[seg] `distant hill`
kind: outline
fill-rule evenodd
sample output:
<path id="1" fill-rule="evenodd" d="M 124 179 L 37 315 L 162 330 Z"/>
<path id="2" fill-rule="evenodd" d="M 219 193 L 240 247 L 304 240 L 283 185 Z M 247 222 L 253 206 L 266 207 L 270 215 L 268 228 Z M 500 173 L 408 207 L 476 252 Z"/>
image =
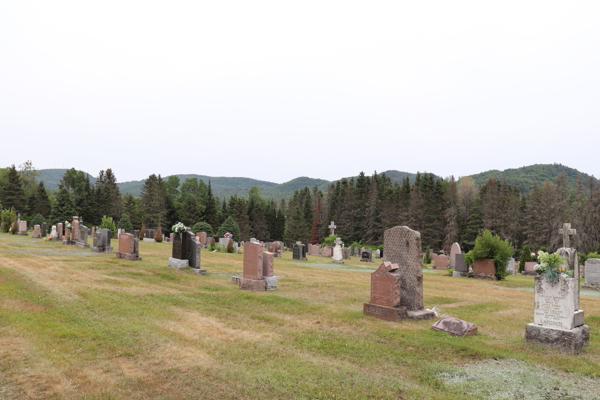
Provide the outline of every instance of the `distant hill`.
<path id="1" fill-rule="evenodd" d="M 501 171 L 497 170 L 492 170 L 473 175 L 471 176 L 478 185 L 482 184 L 487 182 L 489 178 L 494 178 L 500 181 L 504 181 L 519 188 L 522 194 L 530 191 L 534 185 L 543 186 L 545 181 L 555 182 L 558 175 L 564 173 L 567 178 L 568 186 L 573 189 L 576 187 L 576 179 L 579 176 L 583 183 L 587 185 L 590 175 L 560 164 L 536 164 L 534 165 Z"/>
<path id="2" fill-rule="evenodd" d="M 311 189 L 316 186 L 325 193 L 329 184 L 336 183 L 325 180 L 306 177 L 299 177 L 287 182 L 280 184 L 248 178 L 238 177 L 211 177 L 203 175 L 189 174 L 178 175 L 182 184 L 186 179 L 195 177 L 203 180 L 207 184 L 210 179 L 214 195 L 222 199 L 235 195 L 247 197 L 249 189 L 253 186 L 260 186 L 262 195 L 268 199 L 278 200 L 291 198 L 295 190 L 301 189 L 307 186 Z M 560 164 L 537 164 L 514 169 L 508 169 L 504 171 L 493 170 L 471 175 L 479 185 L 485 183 L 491 177 L 501 181 L 506 179 L 508 183 L 518 187 L 523 194 L 529 192 L 535 183 L 540 187 L 546 181 L 555 182 L 557 176 L 561 173 L 565 173 L 570 188 L 575 188 L 577 175 L 586 183 L 591 176 Z M 67 169 L 47 169 L 38 171 L 42 173 L 38 180 L 44 180 L 47 189 L 57 189 L 61 179 Z M 403 172 L 395 170 L 388 170 L 379 173 L 391 178 L 393 183 L 402 183 L 405 177 L 408 177 L 410 182 L 414 184 L 416 173 Z M 117 183 L 122 193 L 128 193 L 139 197 L 144 180 Z M 96 178 L 90 175 L 91 183 L 96 183 Z"/>

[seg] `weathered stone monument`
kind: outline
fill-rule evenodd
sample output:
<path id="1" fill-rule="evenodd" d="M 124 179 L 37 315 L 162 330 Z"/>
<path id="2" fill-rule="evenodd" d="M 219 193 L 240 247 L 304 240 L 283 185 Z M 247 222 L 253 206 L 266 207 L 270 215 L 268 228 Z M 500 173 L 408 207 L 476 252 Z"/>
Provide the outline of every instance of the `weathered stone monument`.
<path id="1" fill-rule="evenodd" d="M 76 246 L 82 248 L 88 248 L 90 247 L 88 241 L 88 229 L 85 225 L 81 224 L 79 224 L 79 240 L 76 241 Z"/>
<path id="2" fill-rule="evenodd" d="M 57 234 L 57 240 L 61 240 L 63 239 L 64 231 L 64 226 L 62 223 L 58 223 L 56 224 Z"/>
<path id="3" fill-rule="evenodd" d="M 534 322 L 526 325 L 525 340 L 529 343 L 545 346 L 574 354 L 580 353 L 583 347 L 587 345 L 589 340 L 589 328 L 584 323 L 584 312 L 580 307 L 580 274 L 576 249 L 570 247 L 570 237 L 576 234 L 575 230 L 571 228 L 570 224 L 564 224 L 563 228 L 558 231 L 563 237 L 563 247 L 559 249 L 559 253 L 564 257 L 566 266 L 572 264 L 575 277 L 571 278 L 566 274 L 561 273 L 555 282 L 543 274 L 535 278 Z"/>
<path id="4" fill-rule="evenodd" d="M 269 242 L 268 245 L 268 252 L 272 253 L 274 256 L 275 257 L 281 257 L 280 244 L 281 243 L 276 241 L 274 242 Z"/>
<path id="5" fill-rule="evenodd" d="M 380 259 L 381 257 L 380 253 L 381 253 L 379 249 L 377 249 L 376 252 L 376 259 Z"/>
<path id="6" fill-rule="evenodd" d="M 442 254 L 438 255 L 437 254 L 433 255 L 432 253 L 432 260 L 434 264 L 433 269 L 448 269 L 448 263 L 449 259 L 447 255 Z"/>
<path id="7" fill-rule="evenodd" d="M 28 230 L 27 221 L 19 221 L 18 228 L 19 226 L 18 235 L 28 236 Z"/>
<path id="8" fill-rule="evenodd" d="M 168 266 L 179 269 L 190 267 L 196 270 L 196 274 L 202 275 L 206 274 L 206 270 L 201 268 L 201 251 L 202 245 L 198 242 L 190 231 L 176 233 L 174 238 L 172 250 L 172 256 L 168 260 Z"/>
<path id="9" fill-rule="evenodd" d="M 241 289 L 261 292 L 267 290 L 275 290 L 277 287 L 277 278 L 273 275 L 274 269 L 274 258 L 272 253 L 264 251 L 263 247 L 260 243 L 254 242 L 249 242 L 244 246 L 243 277 L 232 277 L 232 281 L 238 284 Z"/>
<path id="10" fill-rule="evenodd" d="M 92 251 L 108 253 L 112 253 L 112 249 L 111 242 L 112 235 L 110 230 L 105 228 L 101 228 L 94 231 L 92 240 L 93 242 Z M 120 238 L 123 233 L 119 234 L 119 238 Z"/>
<path id="11" fill-rule="evenodd" d="M 196 235 L 201 245 L 204 247 L 208 244 L 206 242 L 207 240 L 207 233 L 205 232 L 197 232 Z M 172 237 L 175 234 L 171 234 Z"/>
<path id="12" fill-rule="evenodd" d="M 588 289 L 600 290 L 600 259 L 596 258 L 591 258 L 586 260 L 585 265 L 585 272 L 584 287 Z"/>
<path id="13" fill-rule="evenodd" d="M 344 247 L 343 249 L 342 247 L 343 254 L 343 258 L 349 260 L 351 260 L 352 253 L 352 249 L 348 247 Z"/>
<path id="14" fill-rule="evenodd" d="M 449 264 L 451 268 L 455 268 L 456 266 L 456 255 L 462 253 L 461 250 L 460 244 L 456 242 L 452 244 L 450 253 Z"/>
<path id="15" fill-rule="evenodd" d="M 398 273 L 401 278 L 401 306 L 406 307 L 408 317 L 416 319 L 426 319 L 433 318 L 434 314 L 431 310 L 424 309 L 424 299 L 423 272 L 420 255 L 421 253 L 421 238 L 420 233 L 405 226 L 398 226 L 384 231 L 384 247 L 385 249 L 384 260 L 394 264 L 398 265 Z"/>
<path id="16" fill-rule="evenodd" d="M 342 246 L 341 248 L 342 242 L 340 237 L 336 238 L 336 245 L 334 249 L 333 248 L 333 253 L 332 262 L 335 263 L 340 264 L 344 264 L 342 250 Z"/>
<path id="17" fill-rule="evenodd" d="M 132 234 L 124 233 L 119 234 L 119 251 L 116 252 L 116 257 L 127 260 L 132 261 L 143 260 L 139 255 L 139 239 Z"/>
<path id="18" fill-rule="evenodd" d="M 143 241 L 150 242 L 155 242 L 156 233 L 156 229 L 146 229 L 144 233 L 144 236 Z"/>
<path id="19" fill-rule="evenodd" d="M 329 235 L 333 235 L 335 234 L 335 230 L 337 227 L 334 222 L 335 221 L 331 221 L 331 223 L 328 227 L 330 231 Z"/>
<path id="20" fill-rule="evenodd" d="M 41 236 L 43 237 L 47 237 L 48 225 L 46 222 L 43 222 L 41 225 Z"/>
<path id="21" fill-rule="evenodd" d="M 511 257 L 508 261 L 507 268 L 507 272 L 513 275 L 515 275 L 517 271 L 517 264 L 515 259 Z"/>
<path id="22" fill-rule="evenodd" d="M 41 238 L 41 232 L 40 225 L 34 225 L 34 229 L 33 233 L 32 238 Z"/>
<path id="23" fill-rule="evenodd" d="M 432 330 L 445 332 L 454 336 L 471 336 L 476 335 L 477 331 L 477 326 L 467 321 L 461 320 L 457 318 L 450 316 L 445 316 L 439 320 L 432 325 Z"/>
<path id="24" fill-rule="evenodd" d="M 73 216 L 72 224 L 71 229 L 71 240 L 75 241 L 76 242 L 80 240 L 80 226 L 79 217 L 75 216 Z"/>
<path id="25" fill-rule="evenodd" d="M 58 237 L 57 228 L 54 224 L 51 229 L 51 237 L 53 241 L 58 240 Z"/>
<path id="26" fill-rule="evenodd" d="M 465 260 L 465 254 L 463 253 L 459 253 L 455 255 L 455 271 L 453 272 L 453 276 L 467 276 L 469 271 L 468 265 L 467 264 Z"/>

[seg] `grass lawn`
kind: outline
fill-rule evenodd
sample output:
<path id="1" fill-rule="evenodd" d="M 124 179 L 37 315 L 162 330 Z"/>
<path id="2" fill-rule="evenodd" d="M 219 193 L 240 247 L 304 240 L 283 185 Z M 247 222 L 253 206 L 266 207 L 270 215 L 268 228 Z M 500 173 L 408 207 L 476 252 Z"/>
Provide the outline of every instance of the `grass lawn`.
<path id="1" fill-rule="evenodd" d="M 275 259 L 275 272 L 280 278 L 278 291 L 259 293 L 238 290 L 229 277 L 242 272 L 243 255 L 202 252 L 201 263 L 209 275 L 197 276 L 192 271 L 168 269 L 167 260 L 171 252 L 170 244 L 140 242 L 143 261 L 133 262 L 117 259 L 115 254 L 98 254 L 85 249 L 19 236 L 0 234 L 0 399 L 475 399 L 496 398 L 600 398 L 600 293 L 582 290 L 581 302 L 590 330 L 590 344 L 578 357 L 524 343 L 524 326 L 533 319 L 533 277 L 513 276 L 502 282 L 447 277 L 444 271 L 425 270 L 425 306 L 476 323 L 479 335 L 462 339 L 431 331 L 432 321 L 387 322 L 363 316 L 363 304 L 370 298 L 370 273 L 379 265 L 360 263 L 357 257 L 343 265 L 332 264 L 328 258 L 309 256 L 309 262 L 292 261 L 289 250 L 283 259 Z M 594 397 L 564 397 L 565 389 L 580 382 L 595 393 Z M 118 251 L 118 242 L 113 240 L 114 251 Z"/>

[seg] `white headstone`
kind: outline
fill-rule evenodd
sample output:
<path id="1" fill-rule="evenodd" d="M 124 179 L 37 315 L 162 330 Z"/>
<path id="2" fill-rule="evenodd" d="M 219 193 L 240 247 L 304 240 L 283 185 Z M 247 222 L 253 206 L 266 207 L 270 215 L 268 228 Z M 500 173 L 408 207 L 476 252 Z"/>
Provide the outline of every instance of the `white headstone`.
<path id="1" fill-rule="evenodd" d="M 595 258 L 591 258 L 585 261 L 585 281 L 584 285 L 587 287 L 593 287 L 600 288 L 600 259 Z"/>
<path id="2" fill-rule="evenodd" d="M 342 242 L 340 238 L 336 238 L 336 245 L 333 250 L 333 256 L 332 258 L 334 263 L 343 263 L 343 254 L 341 244 Z"/>
<path id="3" fill-rule="evenodd" d="M 52 226 L 52 230 L 51 237 L 52 235 L 52 240 L 54 240 L 58 239 L 58 235 L 56 226 L 54 225 Z"/>
<path id="4" fill-rule="evenodd" d="M 329 228 L 331 232 L 330 231 L 330 235 L 334 235 L 335 233 L 335 229 L 337 228 L 335 224 L 334 225 L 334 221 L 331 221 L 331 224 L 327 227 Z"/>

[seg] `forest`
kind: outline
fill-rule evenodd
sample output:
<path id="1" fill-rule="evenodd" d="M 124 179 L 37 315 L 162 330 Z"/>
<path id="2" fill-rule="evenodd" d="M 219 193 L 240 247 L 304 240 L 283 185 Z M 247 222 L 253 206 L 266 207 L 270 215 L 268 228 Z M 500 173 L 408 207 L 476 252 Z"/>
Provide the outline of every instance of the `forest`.
<path id="1" fill-rule="evenodd" d="M 374 173 L 370 177 L 362 172 L 355 178 L 346 178 L 329 184 L 326 190 L 315 186 L 295 190 L 291 198 L 277 201 L 265 198 L 258 186 L 250 187 L 247 197 L 233 196 L 222 199 L 213 195 L 211 183 L 195 177 L 182 181 L 176 175 L 164 179 L 159 175 L 152 174 L 145 180 L 139 197 L 120 193 L 115 174 L 110 168 L 100 171 L 96 180 L 76 169 L 66 170 L 57 190 L 46 190 L 43 181 L 36 182 L 37 172 L 29 161 L 18 168 L 14 166 L 0 170 L 0 209 L 21 214 L 21 218 L 30 221 L 36 216 L 51 224 L 70 220 L 75 215 L 81 216 L 86 225 L 99 225 L 104 216 L 112 217 L 123 229 L 160 228 L 166 233 L 179 221 L 190 227 L 200 223 L 215 234 L 226 228 L 235 231 L 235 240 L 247 240 L 251 237 L 266 241 L 282 240 L 288 243 L 307 239 L 312 243 L 321 243 L 329 235 L 328 224 L 335 220 L 337 234 L 347 245 L 358 243 L 369 246 L 377 246 L 383 244 L 383 232 L 392 226 L 405 225 L 421 233 L 423 246 L 434 251 L 448 250 L 453 242 L 459 242 L 465 251 L 472 248 L 478 234 L 485 229 L 511 242 L 516 252 L 527 244 L 534 250 L 544 247 L 554 250 L 562 245 L 558 230 L 564 222 L 570 222 L 577 231 L 575 246 L 582 252 L 597 251 L 600 243 L 600 186 L 592 176 L 587 181 L 575 176 L 575 185 L 570 185 L 565 174 L 561 172 L 554 182 L 534 183 L 532 189 L 525 193 L 518 187 L 491 177 L 480 185 L 471 177 L 442 179 L 431 173 L 417 174 L 413 182 L 406 177 L 402 182 L 394 182 L 387 175 Z"/>

